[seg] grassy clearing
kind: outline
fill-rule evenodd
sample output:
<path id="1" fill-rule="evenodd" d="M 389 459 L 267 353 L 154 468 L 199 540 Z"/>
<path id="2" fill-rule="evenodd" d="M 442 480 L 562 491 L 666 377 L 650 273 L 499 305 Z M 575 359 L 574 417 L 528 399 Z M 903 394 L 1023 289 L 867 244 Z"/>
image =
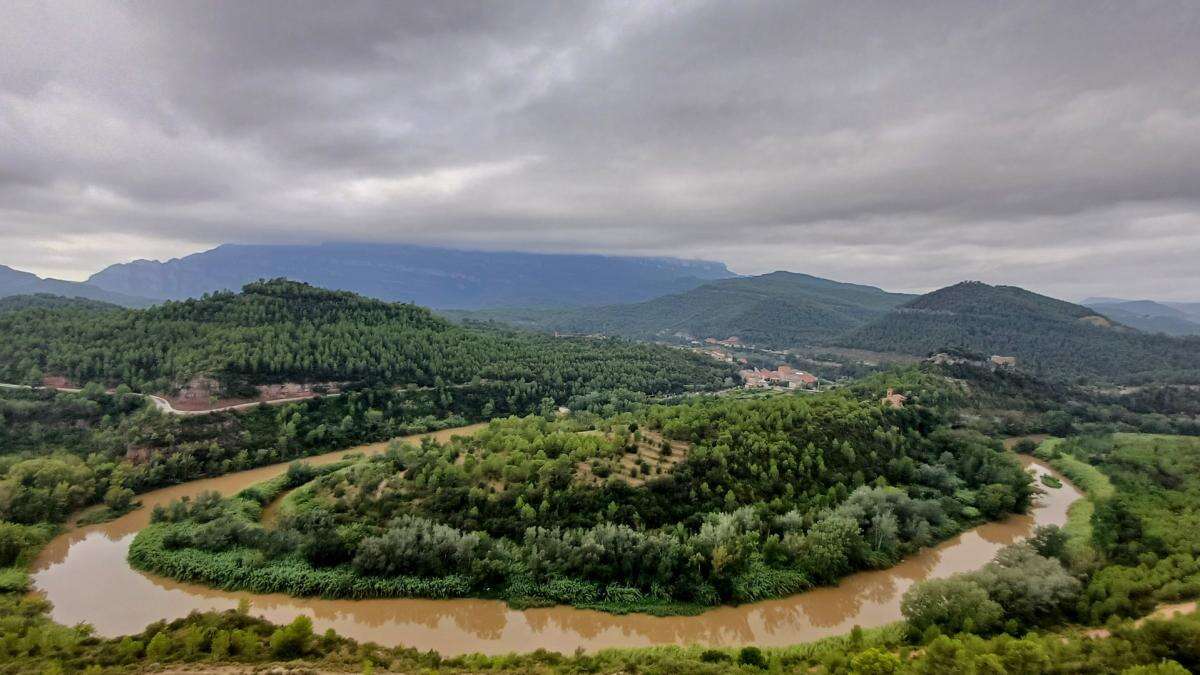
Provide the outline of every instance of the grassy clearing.
<path id="1" fill-rule="evenodd" d="M 1067 560 L 1071 561 L 1073 566 L 1082 561 L 1092 552 L 1091 541 L 1092 530 L 1091 519 L 1096 506 L 1088 497 L 1077 501 L 1068 508 L 1068 522 L 1063 528 L 1068 537 L 1066 548 Z"/>
<path id="2" fill-rule="evenodd" d="M 1059 438 L 1051 438 L 1042 442 L 1034 453 L 1037 457 L 1048 463 L 1055 469 L 1063 474 L 1092 500 L 1098 500 L 1107 498 L 1113 495 L 1115 490 L 1109 478 L 1097 468 L 1072 456 L 1063 454 L 1059 450 L 1058 446 L 1062 443 L 1063 439 Z"/>
<path id="3" fill-rule="evenodd" d="M 1057 459 L 1050 460 L 1051 466 L 1062 473 L 1078 487 L 1086 493 L 1091 500 L 1101 500 L 1112 496 L 1115 490 L 1109 478 L 1098 469 L 1082 461 L 1070 456 L 1062 456 Z"/>
<path id="4" fill-rule="evenodd" d="M 1075 502 L 1068 508 L 1068 520 L 1063 529 L 1069 535 L 1066 548 L 1068 560 L 1080 563 L 1095 556 L 1092 547 L 1092 526 L 1091 521 L 1096 501 L 1110 497 L 1115 493 L 1115 489 L 1108 477 L 1095 467 L 1072 456 L 1063 454 L 1058 450 L 1063 438 L 1048 438 L 1040 444 L 1034 454 L 1065 476 L 1085 494 L 1085 498 Z"/>

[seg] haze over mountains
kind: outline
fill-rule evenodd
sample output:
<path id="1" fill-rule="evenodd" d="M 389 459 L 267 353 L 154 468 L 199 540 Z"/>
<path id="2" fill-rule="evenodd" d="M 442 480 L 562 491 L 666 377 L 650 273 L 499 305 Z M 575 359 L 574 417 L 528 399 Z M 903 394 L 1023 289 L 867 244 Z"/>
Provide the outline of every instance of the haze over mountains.
<path id="1" fill-rule="evenodd" d="M 1200 335 L 1200 303 L 1182 303 L 1160 302 L 1149 300 L 1128 300 L 1116 298 L 1088 298 L 1081 303 L 1115 320 L 1143 331 L 1164 333 L 1171 335 Z"/>
<path id="2" fill-rule="evenodd" d="M 389 301 L 401 301 L 441 309 L 470 309 L 511 306 L 534 307 L 563 307 L 639 301 L 696 287 L 707 281 L 735 276 L 723 263 L 669 258 L 475 251 L 399 244 L 354 244 L 330 243 L 315 245 L 222 245 L 215 249 L 164 262 L 143 260 L 111 266 L 91 276 L 88 283 L 114 292 L 135 293 L 159 300 L 183 299 L 218 290 L 236 290 L 255 280 L 281 277 Z"/>
<path id="3" fill-rule="evenodd" d="M 701 338 L 738 336 L 744 341 L 765 347 L 786 348 L 827 340 L 882 316 L 889 310 L 917 296 L 889 292 L 870 286 L 838 282 L 798 273 L 780 271 L 760 276 L 719 280 L 681 293 L 664 296 L 640 303 L 559 310 L 495 310 L 466 315 L 472 318 L 497 320 L 528 328 L 574 333 L 601 333 L 639 339 Z"/>
<path id="4" fill-rule="evenodd" d="M 135 294 L 128 294 L 102 288 L 91 284 L 48 278 L 42 278 L 30 273 L 0 265 L 0 298 L 12 296 L 46 294 L 70 298 L 81 298 L 106 302 L 129 307 L 148 307 L 153 301 Z"/>

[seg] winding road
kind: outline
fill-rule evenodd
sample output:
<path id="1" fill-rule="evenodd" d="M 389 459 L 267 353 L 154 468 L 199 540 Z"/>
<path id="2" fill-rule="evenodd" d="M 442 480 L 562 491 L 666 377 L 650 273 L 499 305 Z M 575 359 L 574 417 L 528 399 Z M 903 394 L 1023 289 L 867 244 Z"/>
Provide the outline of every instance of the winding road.
<path id="1" fill-rule="evenodd" d="M 157 395 L 131 392 L 135 395 L 149 399 L 154 406 L 160 411 L 169 414 L 184 416 L 195 416 L 221 412 L 242 410 L 251 408 L 261 405 L 278 405 L 307 400 L 318 396 L 311 395 L 249 402 L 218 407 L 201 410 L 182 410 L 176 408 L 166 399 Z M 11 389 L 35 389 L 31 386 L 7 383 L 0 383 L 0 388 Z M 79 393 L 82 389 L 63 387 L 48 387 L 41 388 L 70 393 Z M 320 395 L 326 397 L 339 396 L 338 392 Z"/>

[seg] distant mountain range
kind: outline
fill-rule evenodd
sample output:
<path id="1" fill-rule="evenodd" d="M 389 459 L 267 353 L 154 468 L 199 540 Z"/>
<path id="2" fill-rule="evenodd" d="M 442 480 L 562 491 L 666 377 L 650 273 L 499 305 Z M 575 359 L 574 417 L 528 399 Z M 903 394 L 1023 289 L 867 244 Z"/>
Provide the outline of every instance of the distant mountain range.
<path id="1" fill-rule="evenodd" d="M 512 306 L 535 307 L 564 307 L 634 302 L 694 288 L 706 282 L 735 276 L 723 263 L 669 258 L 475 251 L 394 244 L 327 244 L 311 245 L 229 245 L 165 262 L 143 260 L 111 266 L 92 276 L 87 283 L 113 292 L 146 296 L 159 300 L 183 299 L 218 290 L 236 290 L 253 281 L 280 277 L 384 300 L 408 302 L 441 309 L 473 309 Z"/>
<path id="2" fill-rule="evenodd" d="M 1012 286 L 992 286 L 978 282 L 965 282 L 929 293 L 901 306 L 878 319 L 835 340 L 840 346 L 923 355 L 942 349 L 954 347 L 989 355 L 1017 356 L 1022 367 L 1050 376 L 1064 378 L 1087 375 L 1119 380 L 1193 378 L 1200 376 L 1200 338 L 1183 338 L 1141 332 L 1087 307 L 1051 298 Z"/>
<path id="3" fill-rule="evenodd" d="M 824 341 L 867 323 L 916 296 L 887 292 L 875 287 L 833 281 L 803 274 L 781 271 L 759 276 L 719 280 L 682 292 L 638 303 L 554 310 L 505 309 L 455 314 L 460 318 L 500 321 L 531 329 L 572 333 L 600 333 L 639 339 L 696 339 L 737 336 L 745 342 L 766 347 L 784 348 Z"/>
<path id="4" fill-rule="evenodd" d="M 128 307 L 147 307 L 155 302 L 139 295 L 122 293 L 85 283 L 46 278 L 0 265 L 0 298 L 11 296 L 44 294 L 72 298 L 81 298 L 100 301 Z"/>
<path id="5" fill-rule="evenodd" d="M 472 251 L 405 245 L 322 244 L 309 246 L 229 245 L 167 262 L 140 261 L 108 267 L 83 283 L 50 279 L 0 266 L 0 296 L 51 294 L 134 307 L 237 288 L 260 279 L 284 278 L 379 299 L 429 306 L 457 319 L 492 320 L 544 332 L 615 335 L 638 340 L 683 341 L 735 337 L 747 344 L 768 348 L 845 347 L 920 356 L 948 348 L 1018 357 L 1021 367 L 1053 377 L 1093 376 L 1115 380 L 1200 378 L 1200 303 L 1174 303 L 1094 297 L 1078 305 L 1013 287 L 964 282 L 919 297 L 787 271 L 739 278 L 721 263 L 678 259 Z M 42 296 L 14 299 L 2 307 L 53 306 L 57 301 Z"/>
<path id="6" fill-rule="evenodd" d="M 1130 300 L 1115 298 L 1087 298 L 1083 304 L 1115 320 L 1143 331 L 1161 333 L 1172 335 L 1200 335 L 1200 302 L 1192 303 L 1180 303 L 1160 302 L 1149 300 Z"/>

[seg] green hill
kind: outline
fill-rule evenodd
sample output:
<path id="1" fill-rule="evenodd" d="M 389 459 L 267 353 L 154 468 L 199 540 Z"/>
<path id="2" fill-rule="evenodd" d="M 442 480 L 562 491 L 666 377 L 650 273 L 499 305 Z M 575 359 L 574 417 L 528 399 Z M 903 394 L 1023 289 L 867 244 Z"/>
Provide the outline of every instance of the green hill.
<path id="1" fill-rule="evenodd" d="M 1010 286 L 992 286 L 978 282 L 965 282 L 929 293 L 897 308 L 884 316 L 835 340 L 840 346 L 921 355 L 949 348 L 959 348 L 978 353 L 1017 356 L 1022 367 L 1051 377 L 1066 378 L 1084 375 L 1115 381 L 1200 379 L 1200 339 L 1141 333 L 1086 308 Z"/>
<path id="2" fill-rule="evenodd" d="M 497 320 L 528 328 L 571 333 L 618 335 L 638 339 L 704 338 L 737 336 L 747 343 L 768 347 L 783 348 L 823 341 L 863 325 L 914 296 L 884 292 L 875 287 L 837 282 L 797 273 L 776 272 L 765 275 L 716 281 L 682 293 L 668 295 L 639 303 L 566 310 L 498 310 L 460 315 L 473 318 Z"/>
<path id="3" fill-rule="evenodd" d="M 0 298 L 0 313 L 29 309 L 52 309 L 69 308 L 116 311 L 122 308 L 120 306 L 106 302 L 77 297 L 67 297 L 52 294 L 38 293 L 39 294 L 17 295 L 9 296 Z"/>
<path id="4" fill-rule="evenodd" d="M 209 375 L 227 383 L 246 383 L 347 381 L 426 386 L 484 381 L 502 382 L 525 397 L 534 391 L 559 401 L 576 394 L 622 388 L 652 394 L 722 386 L 731 372 L 727 367 L 680 350 L 608 340 L 560 340 L 545 336 L 455 326 L 416 305 L 390 303 L 277 279 L 248 285 L 239 293 L 221 292 L 196 300 L 172 302 L 144 310 L 99 311 L 90 307 L 35 308 L 0 314 L 0 382 L 29 381 L 35 372 L 64 376 L 75 382 L 123 383 L 146 391 L 167 391 L 198 375 Z"/>

